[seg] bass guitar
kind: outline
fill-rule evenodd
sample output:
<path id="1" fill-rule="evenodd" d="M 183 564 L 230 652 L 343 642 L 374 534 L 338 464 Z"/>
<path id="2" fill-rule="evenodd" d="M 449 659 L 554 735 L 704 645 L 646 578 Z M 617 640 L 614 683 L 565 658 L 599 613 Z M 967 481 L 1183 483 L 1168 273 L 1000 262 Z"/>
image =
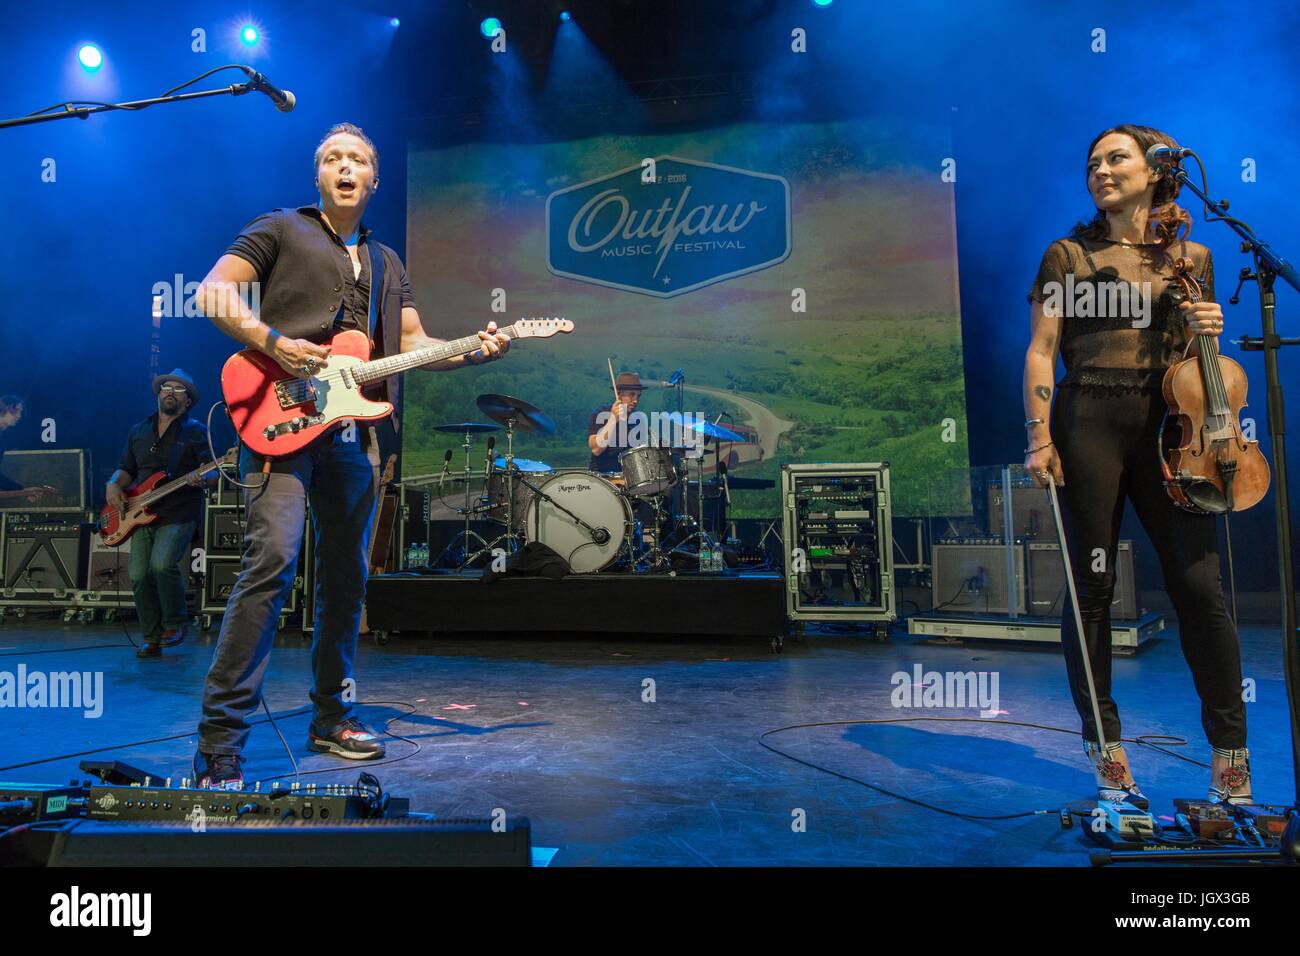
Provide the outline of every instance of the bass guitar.
<path id="1" fill-rule="evenodd" d="M 108 504 L 102 510 L 97 521 L 97 530 L 104 546 L 117 547 L 126 541 L 141 527 L 154 523 L 158 518 L 148 507 L 183 487 L 195 487 L 201 483 L 208 473 L 226 465 L 235 465 L 238 460 L 238 449 L 232 449 L 220 459 L 208 462 L 193 471 L 166 483 L 167 471 L 160 471 L 125 489 L 126 503 L 120 510 Z"/>
<path id="2" fill-rule="evenodd" d="M 363 388 L 406 370 L 477 351 L 483 342 L 475 335 L 429 347 L 372 360 L 369 338 L 360 330 L 346 330 L 335 335 L 329 345 L 331 352 L 323 367 L 308 380 L 296 378 L 268 356 L 255 350 L 243 350 L 226 361 L 222 374 L 222 390 L 233 425 L 246 446 L 259 457 L 274 459 L 294 456 L 348 422 L 374 422 L 388 417 L 394 411 L 391 402 L 370 400 L 361 393 Z M 573 331 L 573 322 L 563 318 L 521 319 L 497 332 L 511 339 L 544 338 Z"/>

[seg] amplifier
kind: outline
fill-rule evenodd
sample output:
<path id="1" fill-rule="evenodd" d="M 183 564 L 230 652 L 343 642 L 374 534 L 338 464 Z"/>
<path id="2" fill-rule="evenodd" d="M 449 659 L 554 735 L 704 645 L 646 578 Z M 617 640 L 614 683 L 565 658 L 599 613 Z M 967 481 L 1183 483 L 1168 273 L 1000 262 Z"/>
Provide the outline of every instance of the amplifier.
<path id="1" fill-rule="evenodd" d="M 1042 542 L 1028 544 L 1029 554 L 1030 614 L 1037 616 L 1060 616 L 1064 610 L 1066 590 L 1064 569 L 1058 544 Z M 1129 540 L 1121 540 L 1118 545 L 1115 573 L 1115 587 L 1110 612 L 1113 619 L 1133 620 L 1140 617 L 1136 587 L 1133 542 Z"/>
<path id="2" fill-rule="evenodd" d="M 1054 538 L 1056 533 L 1054 519 L 1047 489 L 1038 487 L 1032 479 L 1012 480 L 1012 509 L 1013 531 L 1016 537 L 1032 538 L 1041 537 Z M 1004 500 L 1003 487 L 1000 482 L 987 487 L 989 529 L 992 534 L 1000 538 L 1004 533 Z"/>
<path id="3" fill-rule="evenodd" d="M 974 544 L 936 543 L 932 546 L 932 594 L 933 610 L 938 611 L 1001 614 L 1010 613 L 1005 544 L 990 542 Z M 1024 614 L 1026 610 L 1025 593 L 1025 546 L 1017 543 L 1013 546 L 1014 576 L 1012 583 L 1017 614 Z"/>
<path id="4" fill-rule="evenodd" d="M 206 553 L 210 556 L 232 555 L 237 557 L 242 554 L 244 533 L 246 528 L 244 508 L 236 507 L 211 505 L 207 509 L 204 540 Z"/>
<path id="5" fill-rule="evenodd" d="M 55 489 L 55 495 L 41 498 L 41 511 L 66 513 L 83 512 L 92 506 L 88 492 L 90 485 L 91 455 L 88 449 L 70 449 L 46 450 L 11 450 L 5 452 L 3 462 L 4 475 L 24 487 L 35 486 L 49 486 Z M 0 511 L 29 511 L 32 504 L 23 498 L 0 498 Z"/>
<path id="6" fill-rule="evenodd" d="M 221 615 L 225 609 L 240 570 L 241 558 L 217 556 L 206 559 L 199 611 L 205 615 Z M 296 576 L 293 581 L 286 601 L 281 611 L 281 625 L 286 614 L 297 612 L 299 605 L 299 598 L 303 583 L 302 576 Z"/>
<path id="7" fill-rule="evenodd" d="M 90 539 L 84 590 L 91 593 L 97 600 L 110 599 L 133 599 L 133 592 L 128 570 L 131 548 L 133 539 L 129 538 L 118 547 L 107 547 L 98 534 L 91 534 Z"/>
<path id="8" fill-rule="evenodd" d="M 289 820 L 318 821 L 364 819 L 383 815 L 374 791 L 343 785 L 257 791 L 234 791 L 122 785 L 96 785 L 90 789 L 86 815 L 93 819 L 138 822 L 236 823 L 257 820 L 285 821 Z"/>
<path id="9" fill-rule="evenodd" d="M 89 525 L 83 523 L 84 514 L 11 513 L 0 516 L 0 581 L 5 598 L 61 597 L 77 590 L 86 573 L 86 556 L 89 538 Z"/>
<path id="10" fill-rule="evenodd" d="M 294 821 L 285 823 L 263 819 L 237 824 L 204 826 L 201 830 L 193 823 L 129 823 L 87 819 L 69 821 L 48 830 L 31 830 L 0 840 L 0 852 L 10 861 L 36 866 L 99 867 L 131 865 L 147 859 L 149 866 L 247 867 L 272 865 L 306 867 L 343 866 L 531 866 L 531 829 L 528 817 L 509 818 L 503 827 L 488 819 L 429 820 L 410 817 L 320 822 Z"/>

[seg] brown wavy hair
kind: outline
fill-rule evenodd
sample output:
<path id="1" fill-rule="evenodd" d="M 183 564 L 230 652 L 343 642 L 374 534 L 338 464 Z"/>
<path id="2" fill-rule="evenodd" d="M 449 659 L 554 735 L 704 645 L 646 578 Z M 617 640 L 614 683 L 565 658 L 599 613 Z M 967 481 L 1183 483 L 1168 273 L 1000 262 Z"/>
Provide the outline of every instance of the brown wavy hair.
<path id="1" fill-rule="evenodd" d="M 1174 202 L 1182 186 L 1166 172 L 1156 183 L 1147 229 L 1154 232 L 1155 242 L 1162 248 L 1166 248 L 1174 242 L 1187 236 L 1192 226 L 1191 215 Z M 1095 136 L 1088 147 L 1085 159 L 1085 185 L 1088 177 L 1086 166 L 1096 145 L 1102 138 L 1112 134 L 1125 134 L 1135 140 L 1142 155 L 1152 146 L 1159 144 L 1179 148 L 1177 141 L 1167 133 L 1151 127 L 1131 124 L 1125 124 L 1103 130 Z M 1098 208 L 1092 220 L 1079 222 L 1070 233 L 1072 237 L 1096 240 L 1106 238 L 1109 233 L 1106 213 Z"/>

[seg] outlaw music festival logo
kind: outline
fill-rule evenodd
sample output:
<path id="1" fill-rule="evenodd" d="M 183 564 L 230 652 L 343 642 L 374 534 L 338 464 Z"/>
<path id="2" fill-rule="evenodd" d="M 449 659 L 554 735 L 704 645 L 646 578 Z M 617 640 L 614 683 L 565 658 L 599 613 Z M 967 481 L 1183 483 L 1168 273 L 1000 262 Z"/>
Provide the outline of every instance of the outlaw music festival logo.
<path id="1" fill-rule="evenodd" d="M 791 248 L 790 185 L 783 177 L 668 156 L 655 158 L 655 180 L 643 183 L 641 164 L 552 193 L 547 200 L 547 267 L 557 275 L 604 286 L 668 298 L 777 264 L 788 257 Z"/>

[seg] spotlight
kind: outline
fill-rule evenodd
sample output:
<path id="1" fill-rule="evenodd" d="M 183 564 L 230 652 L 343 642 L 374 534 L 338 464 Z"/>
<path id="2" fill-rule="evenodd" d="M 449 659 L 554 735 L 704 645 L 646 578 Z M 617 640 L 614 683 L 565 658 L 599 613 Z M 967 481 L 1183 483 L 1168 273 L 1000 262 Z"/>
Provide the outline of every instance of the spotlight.
<path id="1" fill-rule="evenodd" d="M 832 4 L 833 0 L 813 0 L 814 5 L 823 8 L 829 7 Z"/>
<path id="2" fill-rule="evenodd" d="M 480 31 L 484 37 L 491 39 L 495 37 L 502 29 L 501 21 L 495 17 L 488 17 L 483 20 L 480 25 Z"/>
<path id="3" fill-rule="evenodd" d="M 560 17 L 561 22 L 569 22 L 572 18 L 570 13 L 566 9 L 560 13 Z"/>
<path id="4" fill-rule="evenodd" d="M 400 19 L 397 17 L 392 17 L 389 22 L 391 27 L 396 28 L 400 26 Z"/>
<path id="5" fill-rule="evenodd" d="M 87 43 L 82 45 L 79 49 L 77 54 L 79 62 L 86 71 L 93 72 L 99 69 L 103 62 L 103 56 L 101 51 L 96 45 Z"/>
<path id="6" fill-rule="evenodd" d="M 257 44 L 260 36 L 256 27 L 250 24 L 243 27 L 240 32 L 240 38 L 246 45 L 251 46 Z"/>

